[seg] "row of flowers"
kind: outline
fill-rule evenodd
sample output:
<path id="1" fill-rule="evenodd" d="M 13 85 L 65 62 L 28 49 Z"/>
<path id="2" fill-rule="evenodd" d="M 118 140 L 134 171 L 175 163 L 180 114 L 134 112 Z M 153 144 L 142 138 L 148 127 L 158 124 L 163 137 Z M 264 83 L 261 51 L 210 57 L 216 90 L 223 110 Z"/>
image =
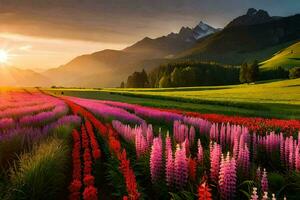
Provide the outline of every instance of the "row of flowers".
<path id="1" fill-rule="evenodd" d="M 96 160 L 100 158 L 101 152 L 97 141 L 94 134 L 92 124 L 87 120 L 84 127 L 84 125 L 81 126 L 81 135 L 75 128 L 72 133 L 73 139 L 72 161 L 73 159 L 73 179 L 69 187 L 70 193 L 69 199 L 75 200 L 76 199 L 81 199 L 82 194 L 84 200 L 98 200 L 98 191 L 94 184 L 95 178 L 92 173 L 92 167 Z M 81 194 L 81 190 L 83 187 L 83 193 Z"/>
<path id="2" fill-rule="evenodd" d="M 182 113 L 172 110 L 165 110 L 150 108 L 145 108 L 141 106 L 128 106 L 123 103 L 120 104 L 108 102 L 102 102 L 99 107 L 101 108 L 102 104 L 107 104 L 133 112 L 138 116 L 147 119 L 156 119 L 158 122 L 173 123 L 173 127 L 172 134 L 167 134 L 166 138 L 159 132 L 155 135 L 151 125 L 146 124 L 144 120 L 138 123 L 134 120 L 130 121 L 128 117 L 118 119 L 129 124 L 125 124 L 116 120 L 112 121 L 112 127 L 118 131 L 117 135 L 110 126 L 106 127 L 109 131 L 104 135 L 107 139 L 111 149 L 115 154 L 120 162 L 128 170 L 121 170 L 125 178 L 128 194 L 125 198 L 133 198 L 131 196 L 139 196 L 136 187 L 136 181 L 126 181 L 129 180 L 135 180 L 134 173 L 127 158 L 126 149 L 122 150 L 120 142 L 118 138 L 119 134 L 126 141 L 135 145 L 136 153 L 138 159 L 144 155 L 149 153 L 150 158 L 149 165 L 152 183 L 160 182 L 163 178 L 169 187 L 179 189 L 186 188 L 188 181 L 194 181 L 198 179 L 197 174 L 197 168 L 203 168 L 205 160 L 209 160 L 209 182 L 213 182 L 217 185 L 217 189 L 223 199 L 231 199 L 235 198 L 237 182 L 251 177 L 250 168 L 263 161 L 257 160 L 261 154 L 265 154 L 270 159 L 278 154 L 281 158 L 282 164 L 286 169 L 299 171 L 300 162 L 299 153 L 299 136 L 298 131 L 297 120 L 285 120 L 291 122 L 288 126 L 284 127 L 278 120 L 269 120 L 257 118 L 246 118 L 230 117 L 221 119 L 223 115 L 197 115 L 194 113 Z M 258 179 L 258 189 L 253 189 L 253 195 L 258 190 L 264 192 L 264 194 L 255 194 L 258 196 L 268 196 L 267 173 L 265 169 Z M 207 137 L 211 142 L 209 145 L 209 156 L 207 157 L 201 142 L 198 136 L 203 137 Z M 199 194 L 204 191 L 209 196 L 210 190 L 207 186 L 207 181 L 203 181 L 199 187 Z M 285 131 L 291 131 L 292 137 L 287 133 L 269 132 L 269 130 L 278 129 Z M 239 181 L 237 175 L 240 171 L 243 178 Z M 259 126 L 255 127 L 250 124 L 258 122 Z M 99 101 L 93 101 L 95 107 L 98 105 Z M 193 153 L 194 149 L 195 145 L 197 146 L 197 151 Z M 86 108 L 94 112 L 96 111 L 88 108 Z M 198 139 L 197 145 L 194 143 Z M 130 191 L 134 191 L 131 195 Z"/>
<path id="3" fill-rule="evenodd" d="M 130 110 L 143 117 L 152 118 L 159 120 L 169 121 L 176 120 L 182 120 L 184 115 L 186 117 L 191 117 L 203 120 L 207 120 L 214 123 L 227 123 L 239 125 L 246 127 L 251 131 L 263 133 L 273 131 L 280 131 L 285 133 L 290 134 L 300 131 L 300 120 L 269 119 L 265 118 L 257 117 L 228 116 L 229 115 L 215 114 L 203 114 L 195 112 L 187 112 L 179 110 L 173 109 L 168 109 L 154 108 L 137 105 L 119 102 L 109 101 L 94 101 L 99 102 L 107 104 L 113 106 L 125 109 Z"/>
<path id="4" fill-rule="evenodd" d="M 9 105 L 10 103 L 8 99 L 6 103 L 7 108 L 3 110 L 0 110 L 0 118 L 5 118 L 9 117 L 15 119 L 17 119 L 27 115 L 34 115 L 41 112 L 46 111 L 50 111 L 58 105 L 62 105 L 63 103 L 62 101 L 56 98 L 46 95 L 39 93 L 34 93 L 29 95 L 25 93 L 23 93 L 14 98 L 13 105 L 11 108 Z M 32 103 L 33 99 L 35 101 L 33 102 L 38 102 L 40 103 L 21 104 L 27 99 L 25 98 L 30 98 Z M 18 106 L 14 105 L 18 103 L 20 103 Z"/>
<path id="5" fill-rule="evenodd" d="M 139 199 L 140 193 L 138 192 L 136 178 L 133 170 L 130 165 L 130 162 L 127 157 L 126 150 L 121 148 L 121 144 L 115 132 L 111 126 L 106 126 L 99 121 L 94 115 L 87 110 L 83 108 L 79 105 L 68 99 L 64 99 L 65 101 L 70 107 L 74 113 L 82 115 L 83 117 L 91 122 L 86 124 L 87 127 L 91 127 L 92 125 L 96 128 L 103 138 L 108 144 L 111 151 L 118 159 L 120 164 L 119 168 L 124 178 L 127 191 L 127 195 L 124 195 L 123 199 L 135 200 Z M 92 141 L 90 146 L 93 146 Z M 70 197 L 72 197 L 72 192 Z M 72 187 L 69 188 L 73 189 Z M 94 156 L 94 150 L 93 153 Z"/>

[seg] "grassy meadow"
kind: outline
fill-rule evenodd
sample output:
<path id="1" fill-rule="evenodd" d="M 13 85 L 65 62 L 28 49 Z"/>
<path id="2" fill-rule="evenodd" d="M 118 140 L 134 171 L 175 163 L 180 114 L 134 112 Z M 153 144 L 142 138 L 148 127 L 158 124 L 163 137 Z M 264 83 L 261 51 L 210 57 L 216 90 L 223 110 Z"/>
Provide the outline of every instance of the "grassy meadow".
<path id="1" fill-rule="evenodd" d="M 275 118 L 300 119 L 300 79 L 292 80 L 276 80 L 272 82 L 261 82 L 254 84 L 247 84 L 223 86 L 194 87 L 178 88 L 163 88 L 155 89 L 151 88 L 143 89 L 122 89 L 118 88 L 102 89 L 55 89 L 44 89 L 54 94 L 61 94 L 85 98 L 111 100 L 132 103 L 149 106 L 181 109 L 191 111 L 195 111 L 203 113 L 219 113 L 232 115 L 255 116 Z"/>
<path id="2" fill-rule="evenodd" d="M 286 48 L 285 48 L 278 52 L 271 58 L 261 63 L 261 69 L 263 70 L 267 70 L 272 69 L 275 67 L 279 67 L 279 66 L 283 68 L 290 69 L 291 67 L 300 66 L 300 56 L 299 58 L 300 52 L 300 42 L 298 42 L 294 44 Z"/>

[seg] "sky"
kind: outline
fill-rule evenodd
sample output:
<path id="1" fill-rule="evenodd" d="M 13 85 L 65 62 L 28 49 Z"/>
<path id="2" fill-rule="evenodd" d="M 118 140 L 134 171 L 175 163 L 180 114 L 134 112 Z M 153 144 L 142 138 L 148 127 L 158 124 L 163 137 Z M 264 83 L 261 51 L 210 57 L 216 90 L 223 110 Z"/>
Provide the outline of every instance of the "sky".
<path id="1" fill-rule="evenodd" d="M 8 65 L 11 65 L 22 68 L 29 68 L 37 70 L 44 70 L 48 68 L 57 67 L 68 62 L 73 58 L 83 54 L 87 54 L 105 49 L 122 49 L 147 36 L 153 38 L 165 35 L 171 32 L 178 32 L 182 26 L 194 27 L 201 21 L 218 28 L 224 27 L 230 21 L 236 17 L 245 13 L 248 8 L 265 9 L 271 16 L 286 16 L 300 13 L 300 0 L 105 0 L 4 0 L 0 0 L 0 50 L 3 49 L 8 52 L 9 56 Z"/>

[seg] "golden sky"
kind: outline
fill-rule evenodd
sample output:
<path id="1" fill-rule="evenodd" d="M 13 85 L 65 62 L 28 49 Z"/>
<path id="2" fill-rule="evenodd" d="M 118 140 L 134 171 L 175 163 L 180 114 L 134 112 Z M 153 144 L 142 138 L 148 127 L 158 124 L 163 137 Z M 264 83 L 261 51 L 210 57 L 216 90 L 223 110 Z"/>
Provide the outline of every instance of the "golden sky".
<path id="1" fill-rule="evenodd" d="M 280 15 L 284 16 L 297 13 L 300 9 L 300 1 L 292 0 L 286 0 L 284 4 L 279 0 L 265 1 L 257 0 L 150 0 L 42 0 L 0 0 L 0 50 L 4 49 L 9 52 L 9 64 L 16 67 L 38 69 L 45 69 L 58 66 L 66 63 L 76 56 L 102 50 L 107 48 L 114 49 L 122 49 L 147 36 L 154 38 L 172 32 L 177 32 L 183 26 L 195 26 L 199 21 L 203 21 L 215 27 L 222 27 L 235 17 L 245 13 L 249 7 L 266 9 L 272 15 Z"/>

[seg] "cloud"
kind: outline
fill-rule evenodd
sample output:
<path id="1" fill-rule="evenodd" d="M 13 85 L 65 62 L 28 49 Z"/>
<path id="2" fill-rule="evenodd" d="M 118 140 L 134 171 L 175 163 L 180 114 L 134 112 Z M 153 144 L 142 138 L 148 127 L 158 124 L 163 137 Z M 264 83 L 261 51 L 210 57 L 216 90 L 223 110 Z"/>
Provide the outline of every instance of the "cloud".
<path id="1" fill-rule="evenodd" d="M 32 49 L 32 46 L 30 45 L 24 45 L 26 46 L 22 46 L 18 48 L 19 50 L 24 51 L 28 51 Z"/>
<path id="2" fill-rule="evenodd" d="M 79 40 L 85 40 L 112 43 L 132 43 L 146 36 L 155 37 L 180 29 L 181 26 L 193 26 L 201 20 L 218 27 L 223 26 L 234 17 L 243 13 L 250 7 L 262 8 L 268 10 L 274 15 L 285 15 L 292 14 L 300 10 L 300 1 L 286 0 L 284 4 L 279 0 L 266 1 L 256 0 L 170 0 L 112 0 L 108 1 L 100 0 L 90 0 L 86 1 L 78 0 L 28 0 L 24 1 L 14 0 L 0 0 L 0 31 L 12 32 L 25 35 L 56 38 L 65 38 Z"/>

